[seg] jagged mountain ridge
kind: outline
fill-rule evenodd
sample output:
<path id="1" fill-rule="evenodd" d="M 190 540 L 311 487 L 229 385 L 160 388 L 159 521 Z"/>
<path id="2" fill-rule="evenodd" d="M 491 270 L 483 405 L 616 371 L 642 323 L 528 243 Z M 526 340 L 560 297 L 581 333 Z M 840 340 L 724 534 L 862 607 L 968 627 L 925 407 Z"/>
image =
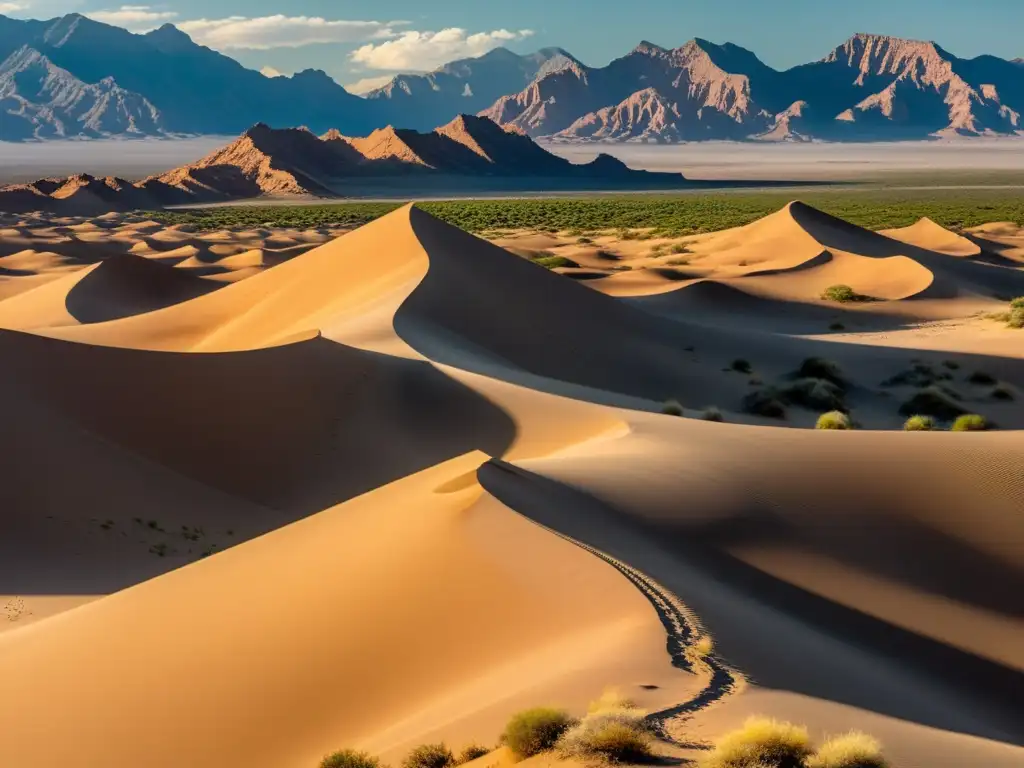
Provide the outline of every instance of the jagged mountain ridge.
<path id="1" fill-rule="evenodd" d="M 0 102 L 3 106 L 5 138 L 25 139 L 62 138 L 73 136 L 101 137 L 115 135 L 155 135 L 165 133 L 162 117 L 158 109 L 142 95 L 121 88 L 111 76 L 94 83 L 86 83 L 56 65 L 36 49 L 23 45 L 0 64 Z"/>
<path id="2" fill-rule="evenodd" d="M 547 183 L 555 179 L 569 179 L 597 185 L 637 181 L 647 185 L 679 185 L 685 181 L 680 174 L 636 172 L 606 154 L 587 164 L 577 165 L 549 152 L 517 129 L 499 126 L 480 116 L 462 115 L 429 133 L 386 127 L 363 137 L 348 137 L 334 129 L 319 137 L 305 128 L 274 129 L 262 123 L 253 126 L 234 141 L 195 162 L 134 183 L 111 177 L 101 179 L 84 174 L 64 179 L 43 179 L 33 183 L 0 187 L 0 211 L 15 212 L 45 210 L 90 216 L 105 211 L 161 207 L 174 204 L 216 202 L 266 196 L 301 196 L 336 197 L 349 180 L 417 174 L 472 177 L 537 178 Z"/>
<path id="3" fill-rule="evenodd" d="M 934 43 L 858 33 L 819 61 L 781 72 L 768 67 L 751 52 L 733 44 L 717 45 L 698 38 L 672 51 L 645 41 L 627 55 L 602 68 L 579 67 L 541 76 L 521 92 L 503 97 L 482 113 L 501 123 L 517 125 L 532 135 L 567 140 L 664 141 L 724 139 L 800 140 L 810 138 L 857 140 L 962 135 L 1008 135 L 1023 131 L 1024 85 L 1018 64 L 991 56 L 960 60 Z"/>

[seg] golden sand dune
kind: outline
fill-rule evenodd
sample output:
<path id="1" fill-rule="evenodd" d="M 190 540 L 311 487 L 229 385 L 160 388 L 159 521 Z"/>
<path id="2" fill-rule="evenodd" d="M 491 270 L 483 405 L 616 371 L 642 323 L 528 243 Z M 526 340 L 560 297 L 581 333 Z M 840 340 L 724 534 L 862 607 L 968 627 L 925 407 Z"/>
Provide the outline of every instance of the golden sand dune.
<path id="1" fill-rule="evenodd" d="M 82 221 L 29 221 L 9 235 L 27 241 L 106 232 L 114 251 L 66 273 L 22 256 L 28 287 L 0 300 L 1 338 L 6 467 L 0 548 L 0 673 L 3 758 L 19 766 L 312 766 L 333 748 L 365 748 L 395 763 L 417 742 L 494 743 L 510 712 L 536 704 L 561 704 L 576 712 L 609 685 L 661 713 L 667 733 L 685 744 L 715 736 L 754 711 L 805 721 L 817 736 L 861 727 L 881 737 L 895 765 L 1012 767 L 1024 760 L 1018 698 L 1024 679 L 1020 594 L 1024 588 L 1024 412 L 1024 349 L 1019 332 L 973 314 L 1019 288 L 1024 272 L 986 246 L 977 253 L 926 223 L 887 235 L 867 232 L 797 203 L 749 227 L 685 240 L 687 265 L 658 254 L 628 258 L 637 268 L 608 279 L 572 280 L 407 207 L 330 242 L 319 232 L 190 233 L 111 216 L 93 231 Z M 954 409 L 979 413 L 1000 428 L 992 433 L 904 433 L 901 406 L 924 390 Z M 859 431 L 805 431 L 826 408 L 799 395 L 813 375 L 831 376 Z M 850 307 L 820 300 L 821 290 L 841 281 L 877 300 Z M 697 666 L 686 651 L 705 630 L 715 638 L 717 652 Z M 749 407 L 752 392 L 786 400 L 782 418 Z M 556 245 L 516 237 L 524 252 Z M 683 418 L 658 413 L 669 398 Z M 1013 238 L 1001 228 L 970 237 Z M 809 357 L 829 365 L 799 372 Z M 193 249 L 175 262 L 158 256 Z"/>

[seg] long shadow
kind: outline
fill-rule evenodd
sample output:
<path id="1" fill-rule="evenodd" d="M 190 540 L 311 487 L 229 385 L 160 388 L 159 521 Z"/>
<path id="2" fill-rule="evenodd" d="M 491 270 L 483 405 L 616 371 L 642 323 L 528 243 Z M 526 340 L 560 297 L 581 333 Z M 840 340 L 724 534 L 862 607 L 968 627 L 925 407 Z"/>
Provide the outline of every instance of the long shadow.
<path id="1" fill-rule="evenodd" d="M 1024 725 L 1019 719 L 1024 673 L 944 644 L 808 592 L 750 566 L 672 526 L 671 521 L 658 525 L 639 520 L 583 491 L 527 471 L 492 461 L 480 468 L 478 476 L 485 489 L 514 510 L 546 526 L 603 551 L 672 589 L 710 631 L 723 658 L 760 685 L 841 703 L 917 723 L 1024 746 Z"/>

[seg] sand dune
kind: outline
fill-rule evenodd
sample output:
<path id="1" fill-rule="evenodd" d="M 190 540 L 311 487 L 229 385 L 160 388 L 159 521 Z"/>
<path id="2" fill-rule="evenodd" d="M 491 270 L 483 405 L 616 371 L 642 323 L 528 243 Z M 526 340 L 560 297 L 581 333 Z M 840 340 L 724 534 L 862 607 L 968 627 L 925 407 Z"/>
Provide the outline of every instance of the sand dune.
<path id="1" fill-rule="evenodd" d="M 312 766 L 333 748 L 366 748 L 394 764 L 421 741 L 494 742 L 510 712 L 549 702 L 578 711 L 611 684 L 665 716 L 668 732 L 685 744 L 713 737 L 754 711 L 807 722 L 816 735 L 862 727 L 882 738 L 895 766 L 1014 766 L 1024 760 L 1018 696 L 1024 681 L 1019 595 L 1024 588 L 1024 440 L 1024 336 L 982 316 L 1024 290 L 1024 272 L 1012 261 L 1018 230 L 1002 225 L 960 235 L 925 220 L 905 230 L 870 233 L 798 203 L 747 227 L 675 241 L 564 243 L 560 235 L 508 234 L 499 248 L 408 206 L 352 232 L 164 230 L 132 217 L 23 221 L 1 233 L 0 334 L 0 397 L 6 406 L 0 548 L 0 728 L 10 735 L 3 756 L 21 766 Z M 789 387 L 809 356 L 835 361 L 845 384 L 845 405 L 863 430 L 809 431 L 822 409 L 790 401 L 781 420 L 747 412 L 750 392 Z M 1000 428 L 985 434 L 903 433 L 901 404 L 929 383 Z M 581 267 L 564 275 L 529 262 L 538 252 L 570 248 Z M 683 650 L 706 630 L 719 649 L 708 669 L 687 663 Z M 875 300 L 839 306 L 820 297 L 831 284 L 846 283 Z M 677 400 L 685 418 L 659 414 L 666 399 Z M 702 420 L 711 405 L 728 424 Z"/>

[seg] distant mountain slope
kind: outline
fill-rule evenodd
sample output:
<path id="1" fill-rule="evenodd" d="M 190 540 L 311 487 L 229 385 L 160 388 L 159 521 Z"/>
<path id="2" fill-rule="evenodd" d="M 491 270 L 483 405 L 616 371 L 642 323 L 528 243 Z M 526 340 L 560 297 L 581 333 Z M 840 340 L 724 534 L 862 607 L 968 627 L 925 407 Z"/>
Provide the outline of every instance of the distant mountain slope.
<path id="1" fill-rule="evenodd" d="M 265 196 L 335 197 L 355 179 L 423 174 L 483 178 L 538 178 L 539 189 L 555 180 L 578 180 L 589 187 L 635 183 L 656 186 L 679 186 L 686 180 L 679 174 L 633 171 L 614 158 L 602 154 L 588 164 L 576 165 L 545 150 L 516 128 L 502 128 L 484 117 L 462 115 L 429 133 L 387 127 L 364 137 L 347 137 L 333 129 L 320 138 L 305 128 L 273 129 L 260 122 L 237 139 L 194 163 L 133 183 L 115 178 L 100 179 L 84 174 L 64 179 L 43 179 L 33 183 L 0 187 L 0 211 L 17 212 L 46 210 L 67 214 L 95 214 L 108 211 L 159 207 L 172 204 L 216 202 Z"/>
<path id="2" fill-rule="evenodd" d="M 1019 64 L 989 56 L 961 60 L 933 43 L 858 33 L 819 61 L 780 73 L 764 64 L 751 52 L 731 44 L 717 45 L 698 38 L 672 51 L 644 41 L 629 54 L 600 69 L 574 65 L 540 76 L 522 91 L 501 98 L 481 113 L 500 123 L 516 125 L 534 136 L 550 136 L 561 140 L 662 141 L 721 139 L 803 140 L 809 138 L 860 140 L 940 136 L 1007 135 L 1023 131 L 1024 83 Z"/>
<path id="3" fill-rule="evenodd" d="M 99 83 L 110 77 L 120 87 L 145 99 L 160 112 L 163 131 L 206 134 L 237 133 L 254 123 L 305 124 L 318 131 L 335 126 L 354 133 L 369 130 L 376 126 L 366 102 L 348 92 L 321 71 L 308 70 L 289 77 L 269 78 L 245 67 L 227 56 L 193 42 L 187 35 L 169 24 L 141 36 L 73 13 L 47 22 L 21 21 L 5 18 L 0 21 L 0 61 L 24 46 L 32 47 L 52 63 L 85 83 Z M 6 126 L 1 126 L 0 139 L 24 138 L 6 135 Z"/>
<path id="4" fill-rule="evenodd" d="M 518 55 L 502 46 L 476 58 L 457 60 L 427 74 L 404 74 L 396 76 L 387 85 L 366 93 L 366 99 L 377 107 L 376 117 L 380 120 L 418 130 L 427 130 L 462 113 L 476 113 L 488 107 L 501 96 L 519 91 L 536 78 L 578 62 L 567 52 L 558 48 L 547 48 L 528 55 Z"/>
<path id="5" fill-rule="evenodd" d="M 143 96 L 121 88 L 112 77 L 104 78 L 93 84 L 83 82 L 67 71 L 55 65 L 39 51 L 23 45 L 0 64 L 0 102 L 3 106 L 3 139 L 60 138 L 74 136 L 98 137 L 123 134 L 150 135 L 164 133 L 163 119 L 158 109 Z"/>

